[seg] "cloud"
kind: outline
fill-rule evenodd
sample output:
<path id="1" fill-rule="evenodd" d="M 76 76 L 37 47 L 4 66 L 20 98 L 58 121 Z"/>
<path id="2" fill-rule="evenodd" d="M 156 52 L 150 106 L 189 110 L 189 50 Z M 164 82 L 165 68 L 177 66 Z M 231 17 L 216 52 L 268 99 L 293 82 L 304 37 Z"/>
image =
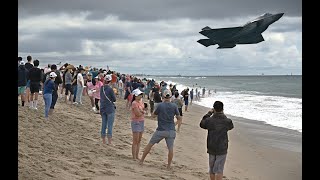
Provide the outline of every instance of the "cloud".
<path id="1" fill-rule="evenodd" d="M 302 29 L 301 2 L 297 1 L 256 1 L 245 0 L 233 1 L 202 1 L 180 0 L 170 1 L 166 0 L 160 1 L 143 0 L 135 1 L 95 1 L 70 0 L 42 1 L 30 0 L 28 1 L 19 1 L 18 28 L 18 48 L 19 56 L 25 57 L 29 55 L 39 59 L 42 65 L 62 61 L 67 61 L 71 63 L 101 67 L 108 65 L 116 70 L 131 73 L 139 73 L 143 70 L 147 74 L 159 74 L 163 73 L 170 74 L 188 74 L 201 73 L 209 75 L 220 74 L 259 74 L 263 71 L 279 74 L 286 74 L 294 69 L 295 74 L 301 74 Z M 241 26 L 265 12 L 275 12 L 285 12 L 285 16 L 270 26 L 263 34 L 265 41 L 258 44 L 246 45 L 238 45 L 234 48 L 217 50 L 215 46 L 205 47 L 195 41 L 205 37 L 198 33 L 203 27 L 220 28 Z"/>

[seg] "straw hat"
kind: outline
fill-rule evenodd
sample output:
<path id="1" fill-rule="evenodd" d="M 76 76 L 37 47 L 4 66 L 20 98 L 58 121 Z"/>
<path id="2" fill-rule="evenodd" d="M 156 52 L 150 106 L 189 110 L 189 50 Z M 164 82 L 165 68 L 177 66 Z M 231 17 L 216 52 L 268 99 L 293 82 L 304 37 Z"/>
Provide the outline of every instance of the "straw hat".
<path id="1" fill-rule="evenodd" d="M 69 64 L 66 68 L 67 69 L 74 69 L 75 67 L 73 65 Z"/>

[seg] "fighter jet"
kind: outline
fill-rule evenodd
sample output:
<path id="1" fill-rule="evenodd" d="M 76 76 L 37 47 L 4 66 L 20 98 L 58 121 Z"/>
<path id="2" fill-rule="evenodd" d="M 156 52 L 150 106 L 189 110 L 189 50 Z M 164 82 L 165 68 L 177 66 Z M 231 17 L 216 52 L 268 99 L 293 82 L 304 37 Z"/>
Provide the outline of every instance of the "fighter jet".
<path id="1" fill-rule="evenodd" d="M 249 22 L 242 26 L 236 27 L 225 28 L 213 29 L 207 26 L 203 28 L 199 33 L 209 38 L 210 39 L 201 39 L 197 41 L 199 43 L 207 47 L 213 45 L 217 44 L 219 45 L 217 49 L 228 48 L 232 48 L 239 44 L 256 44 L 265 41 L 261 33 L 265 31 L 269 26 L 271 24 L 278 20 L 282 17 L 284 13 L 274 14 L 266 13 Z"/>

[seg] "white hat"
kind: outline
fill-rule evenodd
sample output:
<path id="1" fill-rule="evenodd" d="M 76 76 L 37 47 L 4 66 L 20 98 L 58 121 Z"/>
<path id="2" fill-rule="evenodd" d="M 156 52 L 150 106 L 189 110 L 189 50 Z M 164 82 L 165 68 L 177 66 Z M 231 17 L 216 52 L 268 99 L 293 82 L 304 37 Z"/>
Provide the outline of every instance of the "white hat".
<path id="1" fill-rule="evenodd" d="M 164 97 L 171 97 L 172 95 L 172 94 L 170 90 L 165 90 L 164 93 Z"/>
<path id="2" fill-rule="evenodd" d="M 99 78 L 98 74 L 97 76 L 94 77 L 98 79 L 99 79 Z"/>
<path id="3" fill-rule="evenodd" d="M 20 64 L 21 65 L 25 65 L 25 62 L 24 61 L 20 61 L 19 65 Z"/>
<path id="4" fill-rule="evenodd" d="M 105 81 L 111 81 L 112 79 L 111 75 L 107 74 L 104 78 Z"/>
<path id="5" fill-rule="evenodd" d="M 50 75 L 50 77 L 57 77 L 57 74 L 55 72 L 51 72 Z"/>
<path id="6" fill-rule="evenodd" d="M 138 89 L 133 90 L 132 93 L 136 96 L 140 96 L 138 95 L 143 94 L 142 90 L 141 92 L 140 89 L 136 88 Z"/>

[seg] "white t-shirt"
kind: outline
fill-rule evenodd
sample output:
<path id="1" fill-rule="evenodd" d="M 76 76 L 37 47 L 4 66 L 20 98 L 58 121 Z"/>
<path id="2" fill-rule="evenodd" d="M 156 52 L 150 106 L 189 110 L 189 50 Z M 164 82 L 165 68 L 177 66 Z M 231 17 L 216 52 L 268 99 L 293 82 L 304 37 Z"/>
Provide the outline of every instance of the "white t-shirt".
<path id="1" fill-rule="evenodd" d="M 123 83 L 121 79 L 118 81 L 119 89 L 123 89 Z"/>
<path id="2" fill-rule="evenodd" d="M 83 77 L 81 73 L 78 73 L 77 76 L 77 85 L 81 85 L 83 88 L 84 84 L 84 80 Z"/>

